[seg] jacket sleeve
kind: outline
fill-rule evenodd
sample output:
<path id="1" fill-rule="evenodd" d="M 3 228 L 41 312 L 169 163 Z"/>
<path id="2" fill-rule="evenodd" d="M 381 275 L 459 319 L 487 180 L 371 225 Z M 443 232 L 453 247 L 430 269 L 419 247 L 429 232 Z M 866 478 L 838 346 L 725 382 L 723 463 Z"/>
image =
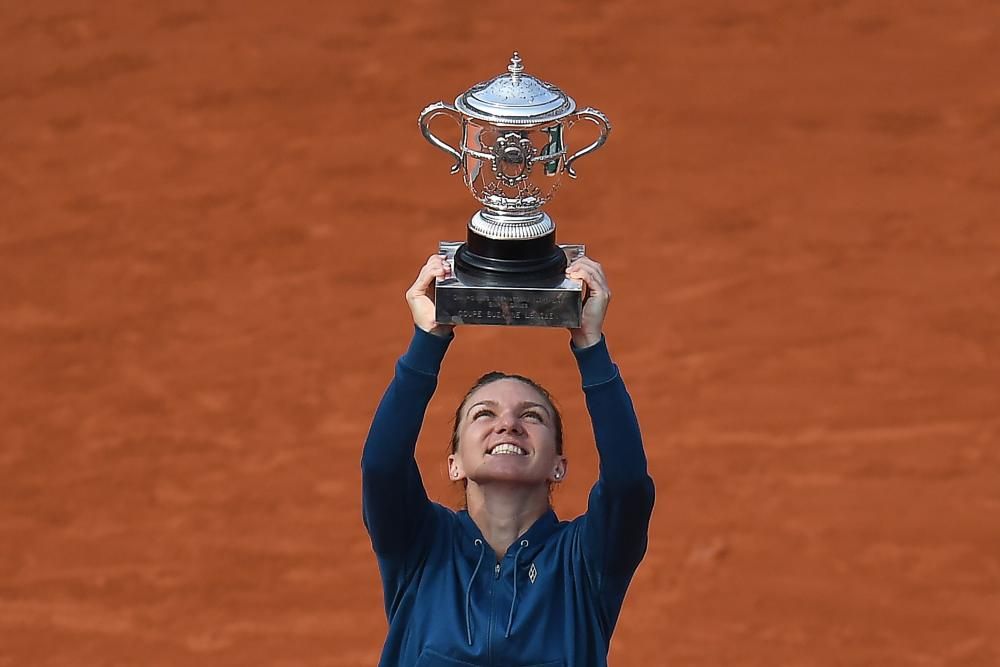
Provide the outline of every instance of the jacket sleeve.
<path id="1" fill-rule="evenodd" d="M 427 406 L 437 385 L 437 375 L 445 353 L 453 337 L 441 338 L 416 328 L 409 348 L 396 364 L 395 374 L 377 409 L 365 443 L 362 458 L 362 503 L 363 519 L 370 536 L 375 553 L 380 557 L 397 557 L 405 554 L 415 543 L 422 524 L 431 513 L 431 504 L 426 494 L 414 456 L 415 447 Z"/>
<path id="2" fill-rule="evenodd" d="M 582 544 L 588 576 L 601 597 L 610 627 L 616 622 L 628 585 L 646 550 L 648 527 L 654 501 L 654 485 L 647 471 L 647 463 L 638 422 L 631 400 L 616 365 L 612 362 L 603 336 L 599 343 L 584 349 L 572 348 L 580 369 L 587 406 L 590 414 L 599 457 L 599 479 L 591 490 L 587 511 L 582 520 Z"/>

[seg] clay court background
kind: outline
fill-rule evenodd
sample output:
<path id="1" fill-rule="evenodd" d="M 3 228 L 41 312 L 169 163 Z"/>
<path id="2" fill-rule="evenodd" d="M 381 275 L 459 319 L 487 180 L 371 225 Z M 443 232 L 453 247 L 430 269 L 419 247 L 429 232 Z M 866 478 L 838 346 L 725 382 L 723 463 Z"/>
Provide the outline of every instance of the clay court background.
<path id="1" fill-rule="evenodd" d="M 1000 6 L 993 2 L 545 2 L 509 6 L 428 0 L 413 3 L 3 2 L 0 28 L 0 667 L 213 665 L 360 666 L 376 663 L 385 629 L 376 565 L 360 520 L 359 455 L 371 413 L 412 330 L 401 294 L 438 240 L 459 238 L 476 203 L 415 126 L 420 108 L 501 72 L 516 47 L 529 71 L 610 115 L 615 128 L 605 148 L 579 163 L 580 180 L 565 184 L 549 208 L 564 242 L 583 242 L 606 267 L 615 293 L 607 336 L 636 402 L 658 491 L 648 555 L 633 583 L 612 648 L 612 664 L 698 666 L 997 666 L 1000 658 Z M 581 512 L 596 471 L 593 444 L 564 331 L 460 329 L 424 430 L 418 454 L 434 498 L 456 501 L 443 476 L 449 413 L 472 378 L 492 367 L 531 374 L 554 390 L 566 414 L 571 475 L 555 499 L 564 518 Z M 585 124 L 569 137 L 578 146 L 592 135 Z"/>

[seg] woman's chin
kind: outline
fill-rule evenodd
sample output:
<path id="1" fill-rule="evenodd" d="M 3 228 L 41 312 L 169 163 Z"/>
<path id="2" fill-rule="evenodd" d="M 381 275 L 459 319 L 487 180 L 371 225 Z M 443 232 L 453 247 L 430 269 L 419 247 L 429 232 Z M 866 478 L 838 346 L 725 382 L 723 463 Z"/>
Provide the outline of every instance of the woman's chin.
<path id="1" fill-rule="evenodd" d="M 521 462 L 505 462 L 492 465 L 482 465 L 471 479 L 477 484 L 482 485 L 494 483 L 522 485 L 533 485 L 546 482 Z"/>

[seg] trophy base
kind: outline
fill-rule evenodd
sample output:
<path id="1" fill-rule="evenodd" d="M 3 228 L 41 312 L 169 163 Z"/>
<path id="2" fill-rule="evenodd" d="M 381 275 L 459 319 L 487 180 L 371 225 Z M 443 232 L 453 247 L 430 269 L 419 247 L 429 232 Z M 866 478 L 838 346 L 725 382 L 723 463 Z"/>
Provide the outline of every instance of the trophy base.
<path id="1" fill-rule="evenodd" d="M 522 241 L 498 241 L 486 238 L 470 230 L 466 243 L 460 245 L 455 252 L 453 266 L 454 272 L 459 281 L 468 286 L 558 287 L 564 280 L 568 259 L 564 251 L 555 244 L 553 231 L 541 238 Z"/>
<path id="2" fill-rule="evenodd" d="M 444 279 L 436 279 L 435 292 L 436 322 L 443 324 L 467 324 L 575 328 L 580 326 L 583 298 L 583 285 L 581 281 L 565 278 L 555 286 L 518 285 L 513 278 L 510 284 L 476 285 L 465 284 L 458 276 L 452 275 Z M 453 267 L 455 254 L 462 242 L 439 242 L 439 251 Z M 565 254 L 568 263 L 584 254 L 584 245 L 558 245 Z"/>

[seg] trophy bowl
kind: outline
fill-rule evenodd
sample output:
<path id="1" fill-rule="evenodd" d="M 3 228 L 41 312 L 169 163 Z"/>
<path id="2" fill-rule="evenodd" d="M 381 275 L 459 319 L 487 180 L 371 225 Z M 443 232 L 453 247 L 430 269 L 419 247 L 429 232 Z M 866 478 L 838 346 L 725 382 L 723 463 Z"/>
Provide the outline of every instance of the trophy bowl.
<path id="1" fill-rule="evenodd" d="M 582 285 L 565 278 L 566 263 L 584 252 L 582 245 L 557 246 L 553 221 L 541 208 L 554 196 L 564 172 L 575 179 L 574 161 L 604 145 L 612 125 L 603 113 L 590 107 L 578 111 L 575 101 L 555 86 L 526 74 L 519 54 L 515 51 L 506 73 L 476 85 L 458 96 L 453 105 L 438 101 L 426 107 L 419 116 L 419 127 L 426 140 L 455 159 L 451 173 L 461 172 L 466 186 L 483 207 L 470 218 L 465 243 L 442 242 L 441 249 L 453 261 L 454 277 L 436 284 L 437 315 L 439 323 L 518 324 L 553 326 L 578 326 L 582 301 Z M 582 119 L 594 123 L 599 129 L 599 137 L 586 147 L 568 155 L 565 132 Z M 430 121 L 444 114 L 461 127 L 461 143 L 457 149 L 431 132 Z"/>

